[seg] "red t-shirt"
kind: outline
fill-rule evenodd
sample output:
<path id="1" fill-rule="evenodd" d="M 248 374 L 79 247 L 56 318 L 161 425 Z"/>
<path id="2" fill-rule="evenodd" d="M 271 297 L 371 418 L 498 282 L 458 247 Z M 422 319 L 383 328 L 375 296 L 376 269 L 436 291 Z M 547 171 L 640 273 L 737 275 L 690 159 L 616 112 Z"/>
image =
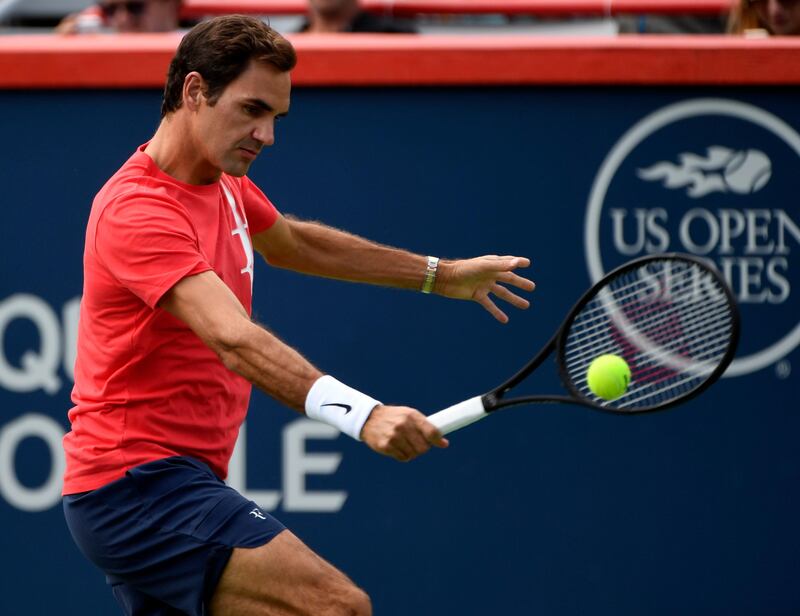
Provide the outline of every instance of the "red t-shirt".
<path id="1" fill-rule="evenodd" d="M 94 200 L 87 228 L 84 255 L 84 286 L 80 312 L 73 406 L 69 413 L 72 429 L 64 438 L 66 465 L 63 494 L 70 494 L 98 488 L 123 476 L 127 468 L 172 455 L 190 455 L 207 463 L 221 479 L 227 476 L 227 466 L 249 403 L 251 383 L 225 368 L 219 359 L 187 326 L 157 305 L 166 292 L 183 278 L 213 269 L 233 292 L 249 314 L 251 310 L 253 254 L 250 236 L 269 228 L 279 216 L 275 207 L 250 180 L 225 175 L 216 183 L 201 186 L 184 184 L 162 172 L 141 147 L 103 187 Z"/>

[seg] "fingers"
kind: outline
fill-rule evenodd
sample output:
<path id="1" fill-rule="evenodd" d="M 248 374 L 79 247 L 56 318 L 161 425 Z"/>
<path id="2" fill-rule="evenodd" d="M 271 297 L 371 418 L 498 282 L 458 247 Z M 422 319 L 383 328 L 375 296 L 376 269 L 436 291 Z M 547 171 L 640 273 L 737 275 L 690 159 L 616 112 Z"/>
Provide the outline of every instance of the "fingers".
<path id="1" fill-rule="evenodd" d="M 500 257 L 500 259 L 507 262 L 509 269 L 515 269 L 519 267 L 525 268 L 530 266 L 530 259 L 523 257 L 519 257 L 508 255 L 504 255 L 506 256 Z"/>
<path id="2" fill-rule="evenodd" d="M 505 270 L 498 273 L 495 281 L 488 290 L 496 296 L 519 309 L 526 309 L 531 305 L 528 300 L 514 293 L 499 283 L 500 282 L 516 287 L 524 291 L 530 292 L 534 290 L 536 286 L 534 282 L 509 270 L 519 267 L 527 267 L 531 264 L 528 258 L 506 255 L 497 259 L 503 263 Z M 508 317 L 488 298 L 480 298 L 479 303 L 499 321 L 503 323 L 508 322 Z"/>
<path id="3" fill-rule="evenodd" d="M 449 444 L 438 429 L 425 418 L 421 413 L 414 411 L 412 417 L 414 425 L 410 427 L 397 442 L 397 447 L 402 453 L 402 457 L 395 458 L 401 461 L 409 461 L 427 452 L 433 446 L 441 448 L 446 448 Z"/>
<path id="4" fill-rule="evenodd" d="M 496 269 L 505 270 L 512 270 L 520 267 L 524 268 L 530 266 L 531 262 L 529 258 L 510 255 L 485 255 L 471 259 L 474 261 L 483 261 L 484 264 L 489 263 Z"/>
<path id="5" fill-rule="evenodd" d="M 488 311 L 495 319 L 504 324 L 508 322 L 509 318 L 503 311 L 499 309 L 493 301 L 485 294 L 475 300 Z"/>
<path id="6" fill-rule="evenodd" d="M 412 425 L 399 436 L 399 446 L 403 451 L 405 455 L 405 462 L 413 459 L 427 452 L 430 448 L 430 444 L 422 433 L 419 421 L 414 421 Z"/>
<path id="7" fill-rule="evenodd" d="M 439 448 L 445 448 L 449 446 L 449 441 L 442 434 L 439 429 L 424 417 L 422 418 L 421 429 L 422 433 L 427 443 Z"/>
<path id="8" fill-rule="evenodd" d="M 419 454 L 415 454 L 411 448 L 404 443 L 402 444 L 399 443 L 389 447 L 384 451 L 379 452 L 401 462 L 407 462 L 411 460 Z"/>
<path id="9" fill-rule="evenodd" d="M 446 447 L 450 444 L 435 426 L 429 422 L 419 411 L 405 407 L 392 407 L 382 406 L 375 409 L 362 432 L 362 438 L 371 448 L 378 452 L 403 462 L 409 461 L 428 451 L 432 445 L 441 448 Z"/>
<path id="10" fill-rule="evenodd" d="M 534 282 L 513 272 L 512 270 L 521 267 L 528 267 L 530 264 L 530 260 L 524 257 L 505 256 L 496 258 L 500 267 L 495 276 L 496 280 L 505 284 L 514 286 L 522 290 L 530 292 L 534 290 L 536 286 Z"/>
<path id="11" fill-rule="evenodd" d="M 530 305 L 529 301 L 515 294 L 508 289 L 500 285 L 495 283 L 492 287 L 491 291 L 498 297 L 509 303 L 513 306 L 520 309 L 527 309 Z"/>
<path id="12" fill-rule="evenodd" d="M 512 272 L 503 272 L 498 276 L 498 280 L 504 283 L 512 285 L 528 292 L 533 291 L 536 287 L 535 283 L 531 280 L 518 275 Z"/>

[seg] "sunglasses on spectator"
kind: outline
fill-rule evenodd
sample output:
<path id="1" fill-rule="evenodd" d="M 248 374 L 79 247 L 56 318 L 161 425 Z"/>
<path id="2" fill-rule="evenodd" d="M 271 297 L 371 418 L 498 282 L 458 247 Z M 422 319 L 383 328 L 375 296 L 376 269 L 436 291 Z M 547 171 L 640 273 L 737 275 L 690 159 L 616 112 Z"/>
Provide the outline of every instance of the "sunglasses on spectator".
<path id="1" fill-rule="evenodd" d="M 105 18 L 110 18 L 114 16 L 118 10 L 124 9 L 128 13 L 133 16 L 140 16 L 144 11 L 147 3 L 146 0 L 127 0 L 127 1 L 116 3 L 102 3 L 99 5 L 102 13 Z"/>

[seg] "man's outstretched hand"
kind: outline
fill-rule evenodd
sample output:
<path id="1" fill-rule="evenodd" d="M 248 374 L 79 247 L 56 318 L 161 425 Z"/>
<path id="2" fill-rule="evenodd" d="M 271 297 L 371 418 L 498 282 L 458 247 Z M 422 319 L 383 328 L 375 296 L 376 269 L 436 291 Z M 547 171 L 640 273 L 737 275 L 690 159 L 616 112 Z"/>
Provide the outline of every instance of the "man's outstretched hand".
<path id="1" fill-rule="evenodd" d="M 434 292 L 446 297 L 476 301 L 501 323 L 509 322 L 508 316 L 495 304 L 490 294 L 507 302 L 518 309 L 528 309 L 530 302 L 512 291 L 506 286 L 512 286 L 527 292 L 535 290 L 535 282 L 514 273 L 515 269 L 529 267 L 530 260 L 523 257 L 488 255 L 469 259 L 450 261 L 443 261 L 439 266 Z"/>

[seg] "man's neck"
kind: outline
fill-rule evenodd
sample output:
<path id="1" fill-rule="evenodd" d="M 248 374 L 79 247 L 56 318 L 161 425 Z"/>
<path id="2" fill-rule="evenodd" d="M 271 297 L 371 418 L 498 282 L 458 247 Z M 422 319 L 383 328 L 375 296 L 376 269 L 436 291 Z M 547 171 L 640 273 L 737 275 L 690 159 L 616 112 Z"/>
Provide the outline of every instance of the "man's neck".
<path id="1" fill-rule="evenodd" d="M 198 185 L 205 185 L 218 181 L 221 174 L 219 170 L 210 168 L 202 156 L 202 152 L 194 144 L 190 127 L 182 118 L 180 112 L 174 112 L 163 119 L 158 129 L 144 151 L 164 173 L 183 183 Z"/>

